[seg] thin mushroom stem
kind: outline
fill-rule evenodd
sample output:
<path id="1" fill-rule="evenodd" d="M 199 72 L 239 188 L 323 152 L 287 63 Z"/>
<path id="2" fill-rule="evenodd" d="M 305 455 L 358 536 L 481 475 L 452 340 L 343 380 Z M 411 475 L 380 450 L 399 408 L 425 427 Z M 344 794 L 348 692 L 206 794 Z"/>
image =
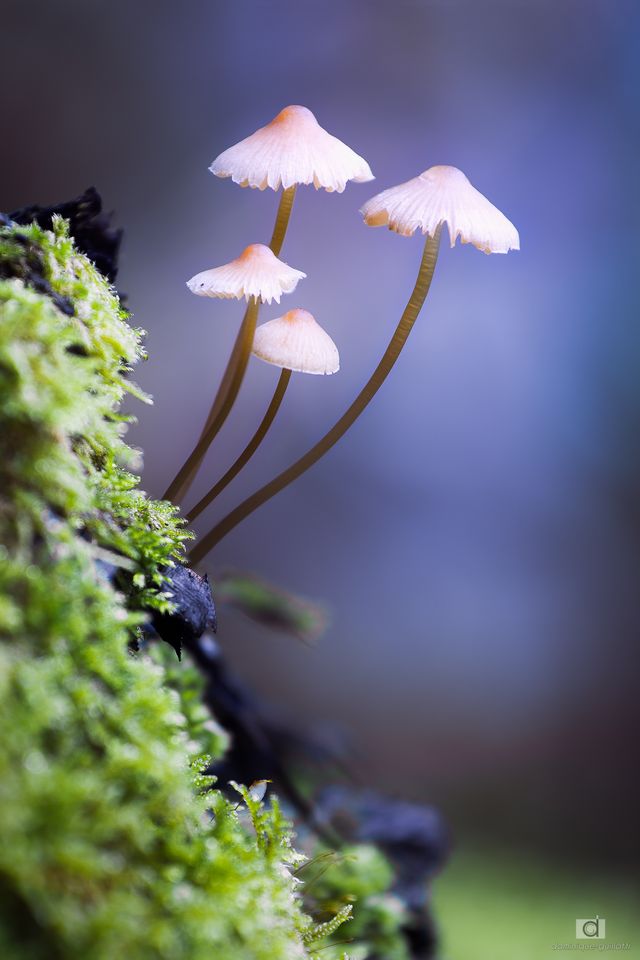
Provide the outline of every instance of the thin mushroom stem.
<path id="1" fill-rule="evenodd" d="M 296 193 L 296 185 L 284 190 L 281 196 L 271 239 L 269 245 L 275 256 L 279 257 L 288 226 Z M 237 360 L 233 353 L 204 427 L 202 437 L 219 412 L 219 398 L 224 395 L 228 389 L 228 373 L 230 376 L 230 368 Z M 239 352 L 241 339 L 240 333 L 234 346 L 234 353 Z"/>
<path id="2" fill-rule="evenodd" d="M 163 499 L 176 502 L 182 499 L 187 492 L 211 443 L 225 422 L 238 394 L 249 359 L 259 311 L 259 301 L 252 297 L 245 313 L 234 348 L 219 390 L 220 402 L 215 401 L 210 416 L 209 421 L 195 447 L 163 495 Z M 223 385 L 226 389 L 221 393 Z"/>
<path id="3" fill-rule="evenodd" d="M 283 369 L 278 380 L 276 388 L 266 412 L 261 422 L 253 436 L 237 459 L 227 471 L 208 492 L 186 515 L 187 520 L 192 523 L 200 514 L 235 478 L 249 461 L 264 439 L 279 410 L 291 378 L 291 370 Z"/>
<path id="4" fill-rule="evenodd" d="M 230 356 L 217 392 L 211 407 L 199 439 L 201 440 L 205 436 L 211 425 L 219 414 L 225 398 L 228 394 L 235 369 L 237 368 L 245 337 L 244 324 L 247 320 L 248 308 L 247 307 Z M 183 491 L 186 495 L 187 490 Z"/>
<path id="5" fill-rule="evenodd" d="M 178 472 L 165 492 L 162 498 L 176 502 L 182 499 L 188 491 L 207 451 L 225 422 L 234 404 L 243 381 L 251 351 L 259 310 L 259 303 L 255 298 L 251 298 L 246 310 L 229 360 L 199 440 L 189 456 Z M 296 189 L 295 185 L 282 192 L 280 199 L 270 246 L 276 257 L 281 250 L 292 210 Z"/>
<path id="6" fill-rule="evenodd" d="M 269 245 L 275 256 L 279 256 L 284 240 L 288 226 L 293 205 L 296 193 L 296 185 L 283 190 L 280 201 L 272 235 Z"/>
<path id="7" fill-rule="evenodd" d="M 427 237 L 417 278 L 412 294 L 383 356 L 367 383 L 344 414 L 324 436 L 307 453 L 244 501 L 223 519 L 198 542 L 189 554 L 189 562 L 193 565 L 201 561 L 215 545 L 244 519 L 304 473 L 332 448 L 354 423 L 371 401 L 386 379 L 399 357 L 428 294 L 436 265 L 439 249 L 441 229 L 440 224 L 432 236 Z"/>

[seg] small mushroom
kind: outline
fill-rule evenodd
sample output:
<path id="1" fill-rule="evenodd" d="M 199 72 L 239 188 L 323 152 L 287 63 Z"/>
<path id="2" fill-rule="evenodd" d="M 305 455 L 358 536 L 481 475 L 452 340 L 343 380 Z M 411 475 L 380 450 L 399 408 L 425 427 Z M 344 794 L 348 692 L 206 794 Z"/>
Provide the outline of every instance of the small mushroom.
<path id="1" fill-rule="evenodd" d="M 252 351 L 255 356 L 266 362 L 288 370 L 312 374 L 333 374 L 339 370 L 339 355 L 335 343 L 317 322 L 311 313 L 302 309 L 293 309 L 282 316 L 265 323 L 256 330 Z"/>
<path id="2" fill-rule="evenodd" d="M 274 300 L 279 303 L 282 294 L 292 293 L 299 280 L 305 278 L 306 274 L 289 266 L 275 256 L 269 247 L 263 244 L 256 243 L 246 247 L 242 254 L 228 264 L 198 273 L 187 282 L 188 289 L 196 295 L 216 298 L 237 299 L 254 297 L 268 303 Z"/>
<path id="3" fill-rule="evenodd" d="M 263 190 L 268 187 L 274 190 L 287 189 L 299 184 L 310 185 L 330 191 L 343 192 L 348 181 L 364 182 L 375 179 L 366 161 L 345 144 L 322 128 L 311 111 L 303 106 L 293 105 L 285 108 L 268 124 L 219 155 L 209 168 L 215 176 L 230 177 L 237 184 Z"/>
<path id="4" fill-rule="evenodd" d="M 447 223 L 452 248 L 459 236 L 462 243 L 471 243 L 484 253 L 506 253 L 510 250 L 519 250 L 519 235 L 513 224 L 471 184 L 463 172 L 454 167 L 438 165 L 430 168 L 411 180 L 381 192 L 366 203 L 360 210 L 368 226 L 386 226 L 404 236 L 411 236 L 417 229 L 433 237 L 439 224 Z"/>

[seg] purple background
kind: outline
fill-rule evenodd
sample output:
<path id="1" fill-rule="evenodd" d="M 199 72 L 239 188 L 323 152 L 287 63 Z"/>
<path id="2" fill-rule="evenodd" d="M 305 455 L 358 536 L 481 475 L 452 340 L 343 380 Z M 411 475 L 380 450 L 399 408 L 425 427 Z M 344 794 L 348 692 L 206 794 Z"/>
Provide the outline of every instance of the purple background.
<path id="1" fill-rule="evenodd" d="M 638 767 L 631 745 L 638 718 L 639 393 L 638 388 L 638 16 L 633 0 L 362 0 L 311 2 L 9 2 L 3 15 L 2 84 L 4 92 L 0 208 L 67 199 L 94 182 L 126 231 L 119 283 L 148 339 L 150 358 L 136 376 L 156 398 L 131 435 L 145 451 L 144 487 L 159 495 L 195 441 L 243 313 L 240 304 L 195 299 L 183 283 L 193 273 L 236 256 L 248 242 L 268 241 L 276 205 L 274 193 L 243 190 L 206 172 L 212 158 L 293 102 L 311 107 L 323 125 L 367 158 L 377 179 L 336 196 L 301 188 L 282 256 L 309 276 L 281 306 L 309 308 L 339 344 L 343 370 L 333 378 L 295 377 L 270 442 L 206 520 L 214 519 L 306 449 L 349 403 L 377 360 L 410 291 L 420 255 L 420 241 L 364 228 L 356 210 L 372 194 L 439 162 L 457 165 L 520 228 L 522 253 L 488 257 L 471 248 L 443 249 L 429 302 L 396 371 L 355 429 L 318 467 L 229 536 L 208 561 L 210 570 L 235 565 L 327 604 L 332 627 L 312 651 L 223 612 L 220 638 L 230 659 L 258 690 L 289 711 L 297 723 L 342 725 L 349 733 L 359 774 L 394 792 L 439 801 L 458 830 L 579 855 L 626 858 L 634 851 Z M 193 492 L 203 492 L 234 458 L 265 408 L 278 371 L 254 360 L 240 401 Z M 261 311 L 263 320 L 283 313 L 274 305 Z"/>

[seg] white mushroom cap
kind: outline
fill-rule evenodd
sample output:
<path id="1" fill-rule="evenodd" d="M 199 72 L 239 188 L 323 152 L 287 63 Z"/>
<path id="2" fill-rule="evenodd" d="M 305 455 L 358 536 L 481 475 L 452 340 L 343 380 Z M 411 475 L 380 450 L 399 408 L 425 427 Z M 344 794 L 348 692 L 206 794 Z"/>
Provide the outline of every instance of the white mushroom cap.
<path id="1" fill-rule="evenodd" d="M 415 178 L 380 193 L 367 202 L 361 209 L 366 224 L 370 226 L 388 225 L 390 229 L 404 236 L 410 236 L 419 228 L 423 234 L 433 235 L 439 224 L 447 222 L 452 248 L 459 236 L 462 243 L 471 243 L 485 253 L 507 253 L 510 249 L 519 250 L 519 235 L 513 224 L 471 184 L 463 172 L 452 166 L 433 166 Z"/>
<path id="2" fill-rule="evenodd" d="M 229 263 L 197 274 L 186 283 L 193 294 L 207 297 L 245 299 L 256 297 L 269 304 L 273 299 L 279 304 L 282 293 L 291 293 L 295 288 L 299 280 L 305 278 L 306 274 L 289 266 L 278 258 L 267 245 L 260 244 L 250 244 L 240 256 Z"/>
<path id="3" fill-rule="evenodd" d="M 349 180 L 362 182 L 374 179 L 368 163 L 347 146 L 322 128 L 311 111 L 303 106 L 293 105 L 285 108 L 268 124 L 218 156 L 209 168 L 217 177 L 230 177 L 237 184 L 263 190 L 268 187 L 274 190 L 289 188 L 297 184 L 313 184 L 317 189 L 321 187 L 329 191 L 342 192 Z"/>
<path id="4" fill-rule="evenodd" d="M 279 317 L 263 324 L 256 330 L 253 345 L 253 354 L 264 361 L 289 370 L 312 374 L 333 374 L 339 370 L 339 355 L 335 343 L 308 311 L 301 309 L 294 309 Z"/>

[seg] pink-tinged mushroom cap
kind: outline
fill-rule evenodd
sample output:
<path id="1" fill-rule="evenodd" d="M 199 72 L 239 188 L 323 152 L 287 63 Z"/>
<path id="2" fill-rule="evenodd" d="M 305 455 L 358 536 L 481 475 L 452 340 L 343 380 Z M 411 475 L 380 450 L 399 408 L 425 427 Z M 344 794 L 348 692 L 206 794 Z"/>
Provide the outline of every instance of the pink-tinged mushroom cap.
<path id="1" fill-rule="evenodd" d="M 335 343 L 307 310 L 295 309 L 258 327 L 254 336 L 253 351 L 255 356 L 269 363 L 289 370 L 311 374 L 333 374 L 339 370 L 339 355 Z"/>
<path id="2" fill-rule="evenodd" d="M 293 105 L 285 108 L 268 124 L 219 155 L 209 168 L 217 177 L 230 177 L 237 184 L 263 190 L 268 187 L 274 190 L 285 189 L 298 184 L 310 185 L 330 191 L 342 192 L 348 181 L 362 182 L 372 180 L 373 175 L 366 161 L 345 144 L 322 128 L 311 111 L 303 106 Z"/>
<path id="3" fill-rule="evenodd" d="M 305 278 L 306 274 L 289 266 L 284 262 L 276 257 L 268 246 L 261 244 L 250 244 L 240 256 L 229 263 L 197 274 L 186 283 L 188 287 L 195 295 L 218 298 L 233 298 L 237 299 L 254 297 L 268 303 L 274 300 L 279 304 L 281 295 L 291 293 L 295 288 L 299 280 Z"/>
<path id="4" fill-rule="evenodd" d="M 513 224 L 471 184 L 462 171 L 452 166 L 433 166 L 415 178 L 380 193 L 367 202 L 360 210 L 368 226 L 385 226 L 404 236 L 409 236 L 419 229 L 424 234 L 433 235 L 439 224 L 447 223 L 452 248 L 459 236 L 462 243 L 470 243 L 485 253 L 506 253 L 510 250 L 519 250 L 519 234 Z"/>

